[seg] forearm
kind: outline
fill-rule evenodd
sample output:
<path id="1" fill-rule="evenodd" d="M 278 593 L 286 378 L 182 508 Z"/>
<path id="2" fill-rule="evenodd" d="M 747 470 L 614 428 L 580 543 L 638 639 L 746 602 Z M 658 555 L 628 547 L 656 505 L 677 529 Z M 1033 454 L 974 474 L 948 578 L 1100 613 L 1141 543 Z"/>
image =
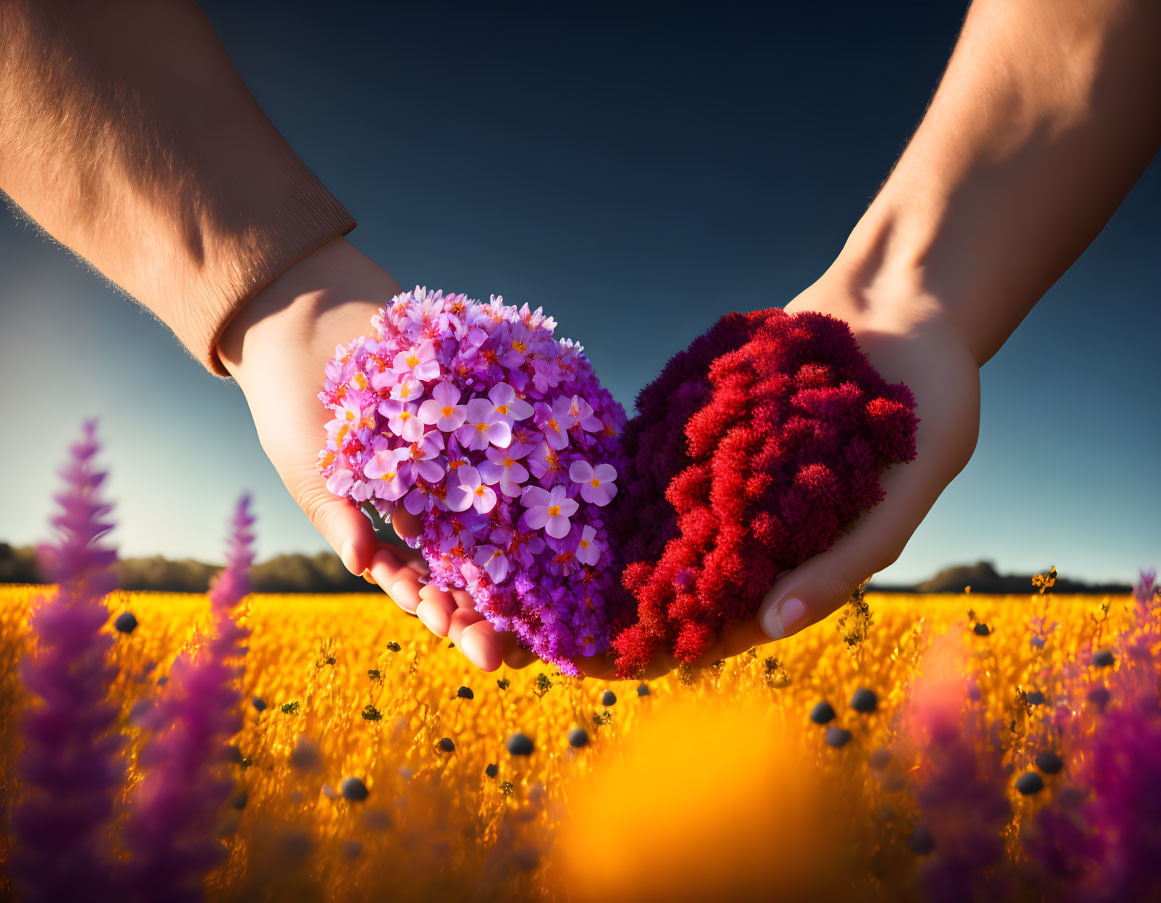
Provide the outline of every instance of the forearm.
<path id="1" fill-rule="evenodd" d="M 829 274 L 889 308 L 893 297 L 916 299 L 953 322 L 981 366 L 994 354 L 1037 301 L 1094 239 L 1161 145 L 1161 4 L 1126 0 L 1080 0 L 1046 3 L 1035 0 L 977 0 L 971 9 L 944 78 L 923 121 L 885 185 L 859 223 Z"/>
<path id="2" fill-rule="evenodd" d="M 113 0 L 101 3 L 0 1 L 0 188 L 45 230 L 158 315 L 202 362 L 224 374 L 213 348 L 230 317 L 248 299 L 307 253 L 354 227 L 354 221 L 299 160 L 253 100 L 204 16 L 192 0 Z"/>

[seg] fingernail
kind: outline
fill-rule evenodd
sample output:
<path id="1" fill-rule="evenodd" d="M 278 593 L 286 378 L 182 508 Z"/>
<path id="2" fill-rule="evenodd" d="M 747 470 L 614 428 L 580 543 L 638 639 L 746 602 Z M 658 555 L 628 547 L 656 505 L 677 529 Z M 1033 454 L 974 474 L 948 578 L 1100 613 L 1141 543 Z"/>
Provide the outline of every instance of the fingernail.
<path id="1" fill-rule="evenodd" d="M 792 634 L 805 621 L 807 613 L 804 603 L 796 598 L 789 598 L 784 600 L 778 606 L 772 606 L 763 616 L 761 621 L 762 629 L 771 639 L 780 640 Z"/>
<path id="2" fill-rule="evenodd" d="M 358 575 L 361 573 L 356 570 L 355 561 L 355 552 L 353 544 L 350 540 L 346 540 L 343 544 L 340 555 L 340 557 L 345 567 L 354 575 Z"/>

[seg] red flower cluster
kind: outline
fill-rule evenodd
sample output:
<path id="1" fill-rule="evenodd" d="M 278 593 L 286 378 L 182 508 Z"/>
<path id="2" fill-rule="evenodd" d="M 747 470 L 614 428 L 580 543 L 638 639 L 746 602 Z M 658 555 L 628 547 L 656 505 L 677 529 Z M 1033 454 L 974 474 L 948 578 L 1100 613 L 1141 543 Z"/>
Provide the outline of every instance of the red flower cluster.
<path id="1" fill-rule="evenodd" d="M 614 515 L 613 535 L 620 537 L 623 587 L 632 595 L 613 607 L 618 675 L 632 677 L 662 648 L 681 661 L 694 661 L 724 628 L 752 617 L 777 574 L 830 547 L 848 523 L 882 499 L 879 477 L 889 465 L 915 458 L 915 401 L 906 384 L 887 384 L 861 352 L 847 324 L 822 313 L 773 310 L 728 314 L 669 362 L 659 377 L 642 391 L 623 439 L 629 466 Z"/>

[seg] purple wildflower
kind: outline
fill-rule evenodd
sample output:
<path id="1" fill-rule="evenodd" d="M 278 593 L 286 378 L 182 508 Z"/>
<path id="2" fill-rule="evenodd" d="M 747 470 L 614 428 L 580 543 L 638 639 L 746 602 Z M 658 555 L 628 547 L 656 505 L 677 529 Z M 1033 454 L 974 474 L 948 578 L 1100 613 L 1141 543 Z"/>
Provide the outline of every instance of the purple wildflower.
<path id="1" fill-rule="evenodd" d="M 197 653 L 184 652 L 174 661 L 167 685 L 151 707 L 139 718 L 141 726 L 153 732 L 138 758 L 145 774 L 139 786 L 126 827 L 128 843 L 134 855 L 130 882 L 143 899 L 162 901 L 202 900 L 201 878 L 225 853 L 215 834 L 219 818 L 234 786 L 225 769 L 224 743 L 241 728 L 239 696 L 234 684 L 242 669 L 234 661 L 246 652 L 241 644 L 249 632 L 236 622 L 234 608 L 250 591 L 248 572 L 253 560 L 249 497 L 240 499 L 233 521 L 226 568 L 217 575 L 209 593 L 217 634 Z"/>
<path id="2" fill-rule="evenodd" d="M 40 548 L 42 567 L 60 587 L 56 595 L 43 600 L 31 615 L 35 647 L 20 663 L 20 675 L 32 701 L 22 720 L 25 747 L 17 765 L 24 791 L 12 814 L 12 825 L 18 840 L 11 865 L 14 878 L 28 901 L 73 901 L 81 888 L 86 900 L 101 901 L 118 899 L 106 828 L 125 774 L 119 732 L 112 731 L 118 715 L 118 707 L 105 701 L 116 670 L 106 660 L 113 638 L 102 630 L 110 615 L 102 598 L 115 587 L 116 550 L 99 542 L 113 525 L 106 519 L 112 507 L 101 500 L 99 489 L 106 476 L 93 467 L 98 448 L 93 421 L 85 422 L 81 437 L 70 449 L 70 460 L 61 472 L 66 489 L 56 497 L 61 511 L 51 520 L 58 532 L 56 544 Z"/>
<path id="3" fill-rule="evenodd" d="M 997 868 L 1003 863 L 1004 843 L 1001 834 L 1012 812 L 1005 791 L 1005 771 L 1001 763 L 1002 751 L 990 738 L 983 721 L 983 707 L 968 702 L 964 652 L 955 634 L 935 640 L 924 664 L 924 673 L 914 684 L 906 722 L 907 734 L 916 748 L 917 770 L 915 796 L 922 822 L 934 839 L 934 849 L 919 869 L 919 881 L 926 898 L 937 903 L 955 903 L 1002 896 L 1004 876 Z"/>

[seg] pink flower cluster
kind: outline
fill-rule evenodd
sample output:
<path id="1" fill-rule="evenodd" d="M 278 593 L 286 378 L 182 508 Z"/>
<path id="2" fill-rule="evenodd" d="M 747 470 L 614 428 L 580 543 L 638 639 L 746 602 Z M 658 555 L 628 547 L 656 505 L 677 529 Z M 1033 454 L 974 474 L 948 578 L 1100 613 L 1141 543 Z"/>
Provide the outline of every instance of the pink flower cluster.
<path id="1" fill-rule="evenodd" d="M 418 287 L 395 297 L 372 318 L 373 333 L 339 347 L 326 368 L 321 400 L 334 414 L 318 464 L 331 492 L 374 507 L 386 519 L 400 505 L 423 521 L 424 533 L 415 541 L 431 568 L 431 582 L 440 588 L 465 588 L 496 629 L 514 631 L 534 653 L 570 673 L 578 673 L 572 659 L 606 651 L 610 636 L 604 601 L 615 578 L 604 510 L 617 493 L 617 477 L 623 471 L 618 438 L 625 424 L 625 411 L 600 384 L 581 346 L 553 336 L 555 321 L 526 305 L 518 310 L 495 295 L 487 304 Z"/>

